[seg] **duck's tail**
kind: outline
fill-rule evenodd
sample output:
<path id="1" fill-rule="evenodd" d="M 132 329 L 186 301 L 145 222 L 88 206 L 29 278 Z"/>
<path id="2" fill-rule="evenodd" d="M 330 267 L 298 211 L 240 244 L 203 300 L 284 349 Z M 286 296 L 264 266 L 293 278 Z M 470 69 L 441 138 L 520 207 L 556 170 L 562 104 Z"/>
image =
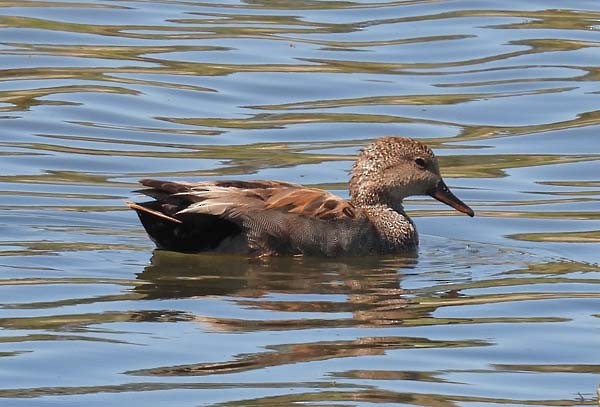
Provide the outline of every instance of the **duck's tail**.
<path id="1" fill-rule="evenodd" d="M 148 190 L 148 195 L 158 199 L 153 201 L 138 203 L 127 201 L 126 203 L 131 209 L 135 210 L 144 228 L 159 249 L 183 252 L 198 252 L 216 250 L 227 240 L 237 236 L 241 233 L 240 226 L 217 216 L 201 214 L 176 214 L 181 210 L 185 209 L 189 203 L 183 202 L 178 198 L 166 193 L 158 198 L 155 190 Z M 138 192 L 146 192 L 142 190 Z"/>

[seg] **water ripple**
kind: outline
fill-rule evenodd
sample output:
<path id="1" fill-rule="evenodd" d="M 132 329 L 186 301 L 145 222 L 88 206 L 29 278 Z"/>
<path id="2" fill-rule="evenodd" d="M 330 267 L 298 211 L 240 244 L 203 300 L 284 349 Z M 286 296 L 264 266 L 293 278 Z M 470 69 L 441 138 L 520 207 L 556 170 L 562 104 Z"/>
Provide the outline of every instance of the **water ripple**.
<path id="1" fill-rule="evenodd" d="M 424 405 L 493 404 L 546 405 L 596 404 L 600 361 L 596 358 L 600 272 L 596 248 L 600 238 L 597 132 L 600 125 L 598 29 L 600 10 L 596 1 L 475 2 L 442 0 L 362 1 L 249 1 L 193 2 L 185 0 L 43 1 L 3 1 L 0 5 L 0 231 L 0 355 L 2 362 L 0 396 L 6 403 L 80 405 L 290 405 L 296 403 L 350 405 L 377 403 Z M 123 201 L 132 197 L 139 178 L 157 177 L 185 179 L 272 178 L 322 187 L 347 197 L 348 172 L 357 151 L 374 138 L 392 133 L 425 140 L 438 154 L 443 174 L 457 194 L 476 209 L 477 217 L 469 221 L 423 196 L 405 202 L 419 229 L 422 243 L 418 256 L 366 259 L 250 259 L 229 256 L 187 255 L 156 251 Z"/>

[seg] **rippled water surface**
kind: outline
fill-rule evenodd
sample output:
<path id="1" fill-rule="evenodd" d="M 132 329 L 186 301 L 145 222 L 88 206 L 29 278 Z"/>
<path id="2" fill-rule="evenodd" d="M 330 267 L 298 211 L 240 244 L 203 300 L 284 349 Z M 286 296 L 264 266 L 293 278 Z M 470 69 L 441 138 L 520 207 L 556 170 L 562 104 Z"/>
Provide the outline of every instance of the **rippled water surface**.
<path id="1" fill-rule="evenodd" d="M 145 406 L 406 405 L 429 406 L 512 405 L 556 406 L 597 405 L 600 376 L 600 140 L 600 1 L 422 1 L 275 1 L 91 0 L 39 1 L 0 1 L 0 406 Z M 478 213 L 472 220 L 426 197 L 411 199 L 406 204 L 421 233 L 419 256 L 349 259 L 274 258 L 262 260 L 156 251 L 124 200 L 133 198 L 138 178 L 209 179 L 278 179 L 323 187 L 345 196 L 349 168 L 358 149 L 374 138 L 393 133 L 426 141 L 438 154 L 448 185 Z"/>

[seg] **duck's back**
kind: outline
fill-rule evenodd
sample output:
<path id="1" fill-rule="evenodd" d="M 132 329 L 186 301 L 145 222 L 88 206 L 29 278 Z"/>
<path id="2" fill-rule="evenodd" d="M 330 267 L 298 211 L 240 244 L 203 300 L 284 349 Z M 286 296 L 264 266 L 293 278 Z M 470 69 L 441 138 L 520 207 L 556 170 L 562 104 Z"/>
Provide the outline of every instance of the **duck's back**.
<path id="1" fill-rule="evenodd" d="M 381 250 L 378 234 L 363 211 L 354 207 L 350 202 L 325 191 L 277 181 L 220 181 L 196 183 L 167 182 L 147 179 L 139 182 L 149 188 L 138 191 L 156 200 L 139 204 L 128 204 L 137 212 L 144 227 L 159 248 L 184 252 L 217 251 L 259 255 L 298 254 L 321 256 L 333 256 L 375 253 Z"/>

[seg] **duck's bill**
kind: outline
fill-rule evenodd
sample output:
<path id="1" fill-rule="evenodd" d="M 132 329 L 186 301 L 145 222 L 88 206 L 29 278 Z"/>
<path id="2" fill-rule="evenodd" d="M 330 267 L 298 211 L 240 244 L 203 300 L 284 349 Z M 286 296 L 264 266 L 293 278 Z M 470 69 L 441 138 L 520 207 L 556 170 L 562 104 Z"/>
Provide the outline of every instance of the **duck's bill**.
<path id="1" fill-rule="evenodd" d="M 473 218 L 475 212 L 467 205 L 454 195 L 449 189 L 442 179 L 440 180 L 435 188 L 430 192 L 430 196 L 452 207 L 458 211 L 466 214 Z"/>

